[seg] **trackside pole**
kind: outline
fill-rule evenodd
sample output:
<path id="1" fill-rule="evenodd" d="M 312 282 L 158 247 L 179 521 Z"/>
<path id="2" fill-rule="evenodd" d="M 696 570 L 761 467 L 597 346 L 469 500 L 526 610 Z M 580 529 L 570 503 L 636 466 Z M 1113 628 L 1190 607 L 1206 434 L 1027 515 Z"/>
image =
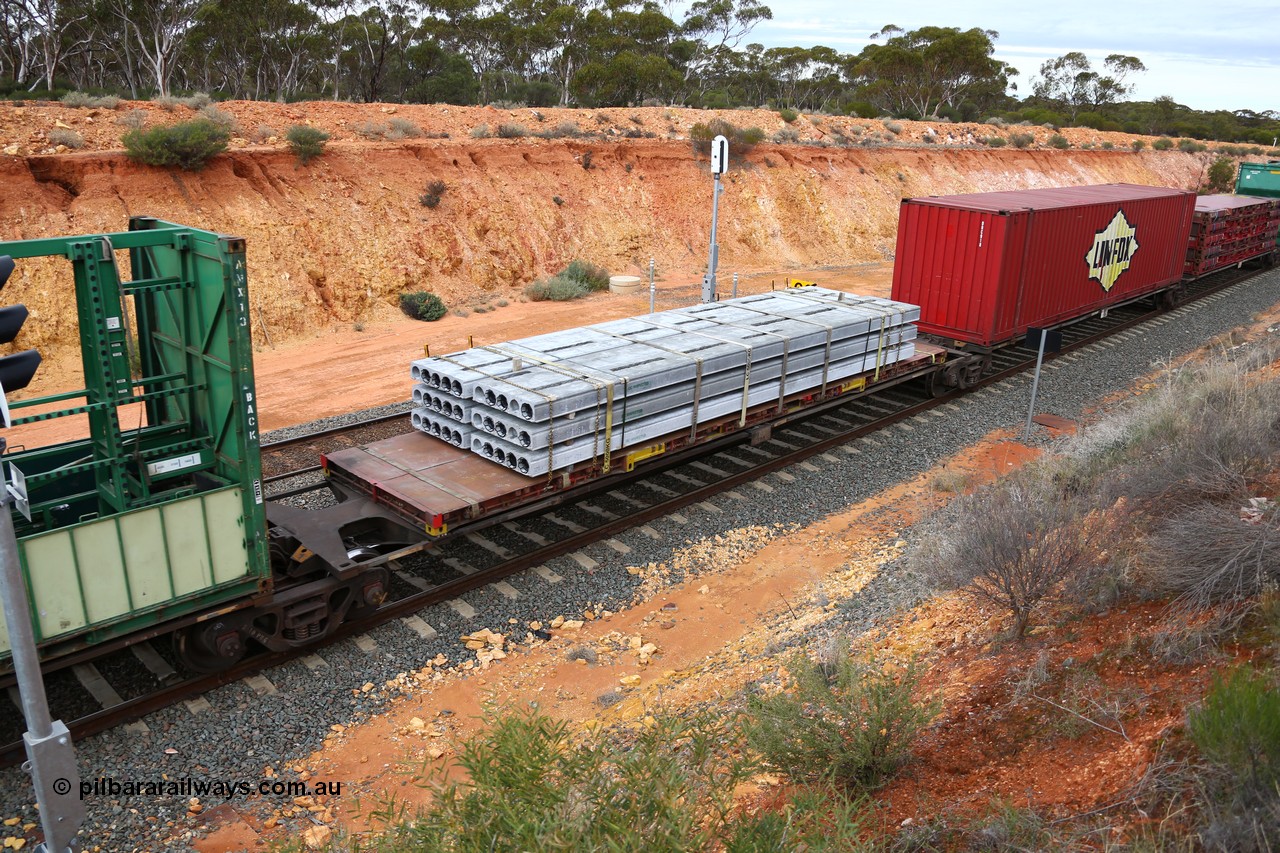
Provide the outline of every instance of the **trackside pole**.
<path id="1" fill-rule="evenodd" d="M 711 169 L 714 181 L 713 190 L 713 203 L 708 268 L 703 280 L 702 293 L 702 301 L 707 304 L 716 300 L 716 272 L 718 264 L 718 246 L 716 237 L 718 220 L 718 200 L 723 188 L 720 177 L 728 168 L 728 140 L 723 135 L 719 135 L 712 141 L 711 156 Z"/>
<path id="2" fill-rule="evenodd" d="M 80 796 L 79 774 L 69 731 L 61 721 L 51 721 L 35 643 L 26 587 L 22 575 L 11 511 L 16 499 L 0 467 L 0 590 L 15 672 L 28 731 L 23 735 L 28 759 L 24 766 L 32 776 L 45 841 L 35 848 L 36 853 L 65 853 L 72 850 L 71 844 L 84 820 L 85 808 Z M 0 453 L 5 448 L 4 439 L 0 439 Z"/>
<path id="3" fill-rule="evenodd" d="M 1029 408 L 1023 436 L 1024 442 L 1030 438 L 1031 430 L 1041 373 L 1041 368 L 1045 352 L 1056 353 L 1061 352 L 1062 344 L 1062 332 L 1033 327 L 1028 327 L 1026 335 L 1026 346 L 1037 346 L 1037 357 L 1034 375 Z"/>
<path id="4" fill-rule="evenodd" d="M 1045 350 L 1045 336 L 1041 335 L 1039 344 L 1030 402 L 1028 413 L 1024 430 L 1023 441 L 1027 441 L 1030 437 L 1032 424 L 1035 408 L 1035 404 L 1038 391 L 1038 386 L 1040 379 L 1042 362 Z"/>
<path id="5" fill-rule="evenodd" d="M 655 262 L 652 257 L 649 262 L 649 314 L 655 313 L 656 290 L 655 279 Z"/>

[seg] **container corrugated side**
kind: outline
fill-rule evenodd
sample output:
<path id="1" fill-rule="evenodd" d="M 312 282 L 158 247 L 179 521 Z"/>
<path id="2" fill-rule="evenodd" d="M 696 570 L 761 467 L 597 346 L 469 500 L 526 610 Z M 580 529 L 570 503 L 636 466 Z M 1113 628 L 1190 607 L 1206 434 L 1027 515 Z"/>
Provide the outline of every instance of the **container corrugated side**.
<path id="1" fill-rule="evenodd" d="M 892 298 L 921 305 L 921 331 L 982 346 L 994 346 L 1021 337 L 1029 326 L 1051 326 L 1167 287 L 1181 278 L 1195 195 L 1180 190 L 1122 185 L 1101 186 L 904 200 L 901 209 Z"/>

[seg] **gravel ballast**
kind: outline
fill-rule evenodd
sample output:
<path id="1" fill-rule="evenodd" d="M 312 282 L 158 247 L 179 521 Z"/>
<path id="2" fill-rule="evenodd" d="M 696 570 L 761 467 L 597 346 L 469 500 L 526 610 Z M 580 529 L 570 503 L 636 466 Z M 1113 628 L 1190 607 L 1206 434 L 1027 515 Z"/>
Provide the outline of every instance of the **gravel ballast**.
<path id="1" fill-rule="evenodd" d="M 262 673 L 277 691 L 263 697 L 240 681 L 206 695 L 211 708 L 194 714 L 184 703 L 147 716 L 148 735 L 114 730 L 77 744 L 82 779 L 157 779 L 161 777 L 244 780 L 256 787 L 268 766 L 285 779 L 294 778 L 285 768 L 319 747 L 332 724 L 350 724 L 377 712 L 388 699 L 381 685 L 441 654 L 456 663 L 470 656 L 457 637 L 486 627 L 499 632 L 522 632 L 529 619 L 576 618 L 586 608 L 620 609 L 632 600 L 641 578 L 626 571 L 628 566 L 670 562 L 676 551 L 729 530 L 753 525 L 808 524 L 913 477 L 997 428 L 1020 427 L 1026 415 L 1031 379 L 1024 374 L 949 402 L 932 412 L 851 443 L 859 452 L 831 451 L 838 462 L 814 457 L 811 470 L 797 466 L 764 478 L 772 493 L 740 486 L 744 500 L 716 497 L 717 514 L 695 504 L 680 511 L 683 521 L 664 518 L 650 523 L 660 540 L 634 530 L 617 537 L 631 552 L 623 554 L 601 542 L 584 550 L 594 568 L 566 556 L 550 561 L 546 568 L 563 579 L 554 584 L 533 570 L 506 579 L 520 597 L 514 600 L 493 587 L 465 594 L 473 619 L 448 604 L 425 609 L 418 616 L 438 631 L 435 639 L 425 640 L 399 619 L 368 632 L 372 645 L 346 640 L 318 651 L 325 665 L 314 671 L 302 662 L 293 662 Z M 1040 384 L 1037 410 L 1077 420 L 1108 395 L 1280 303 L 1280 271 L 1271 271 L 1218 295 L 1167 314 L 1159 320 L 1048 364 Z M 190 850 L 190 834 L 200 822 L 188 816 L 188 795 L 89 797 L 82 849 L 110 851 Z M 924 593 L 886 579 L 865 589 L 850 625 L 871 626 Z M 14 767 L 0 773 L 0 818 L 22 817 L 24 822 L 38 822 L 27 775 Z M 267 442 L 343 422 L 342 417 L 264 435 Z M 206 809 L 222 804 L 226 798 L 203 799 Z M 354 420 L 370 417 L 368 411 L 343 417 Z M 245 806 L 246 798 L 234 798 L 232 806 Z M 404 410 L 407 403 L 376 411 Z M 376 689 L 360 692 L 370 681 Z"/>

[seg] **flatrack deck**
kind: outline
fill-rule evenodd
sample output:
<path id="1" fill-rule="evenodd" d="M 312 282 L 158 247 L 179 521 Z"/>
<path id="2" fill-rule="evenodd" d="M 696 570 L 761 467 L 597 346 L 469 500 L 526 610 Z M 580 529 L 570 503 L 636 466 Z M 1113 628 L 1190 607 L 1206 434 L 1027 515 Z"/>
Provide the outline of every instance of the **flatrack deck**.
<path id="1" fill-rule="evenodd" d="M 322 457 L 322 466 L 331 484 L 340 492 L 365 497 L 424 530 L 430 536 L 444 536 L 452 525 L 475 519 L 623 471 L 631 471 L 637 463 L 761 425 L 780 423 L 818 408 L 929 373 L 948 357 L 944 348 L 917 341 L 915 356 L 879 371 L 871 371 L 832 384 L 823 395 L 816 389 L 787 398 L 781 416 L 777 402 L 749 409 L 744 419 L 730 417 L 702 425 L 695 436 L 685 431 L 648 446 L 617 451 L 607 462 L 602 458 L 547 475 L 529 477 L 436 438 L 416 431 L 362 446 L 340 450 Z"/>

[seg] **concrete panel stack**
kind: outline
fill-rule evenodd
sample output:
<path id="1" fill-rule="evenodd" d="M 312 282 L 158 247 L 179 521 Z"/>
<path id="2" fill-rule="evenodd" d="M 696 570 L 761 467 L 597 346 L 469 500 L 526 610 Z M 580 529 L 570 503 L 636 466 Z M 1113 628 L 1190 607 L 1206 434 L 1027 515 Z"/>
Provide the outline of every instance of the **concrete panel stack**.
<path id="1" fill-rule="evenodd" d="M 802 392 L 825 389 L 850 376 L 880 370 L 913 354 L 919 308 L 907 304 L 816 288 L 804 288 L 745 297 L 605 323 L 413 362 L 414 427 L 529 476 L 540 476 L 626 448 L 650 444 L 673 433 L 696 434 L 700 425 L 734 416 L 744 421 L 749 411 Z"/>
<path id="2" fill-rule="evenodd" d="M 1194 277 L 1267 253 L 1275 249 L 1280 228 L 1280 199 L 1227 195 L 1208 195 L 1197 198 L 1186 260 L 1185 274 Z"/>

